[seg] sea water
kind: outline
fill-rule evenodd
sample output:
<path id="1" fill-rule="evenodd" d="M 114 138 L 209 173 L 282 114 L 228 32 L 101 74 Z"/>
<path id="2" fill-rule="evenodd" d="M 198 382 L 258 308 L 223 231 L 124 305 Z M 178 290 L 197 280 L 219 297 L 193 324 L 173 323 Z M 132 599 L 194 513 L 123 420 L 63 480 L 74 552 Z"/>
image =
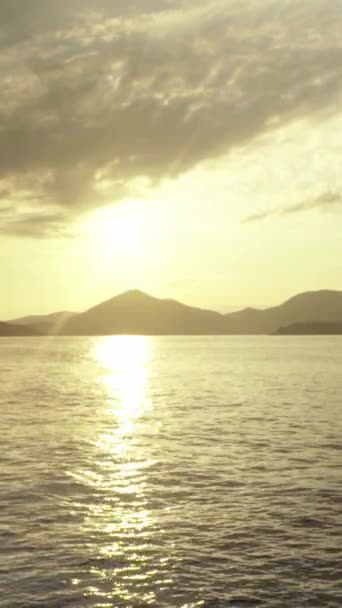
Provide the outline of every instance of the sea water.
<path id="1" fill-rule="evenodd" d="M 17 339 L 0 340 L 0 608 L 176 607 L 188 606 L 318 608 L 342 606 L 341 495 L 342 337 L 129 337 Z"/>

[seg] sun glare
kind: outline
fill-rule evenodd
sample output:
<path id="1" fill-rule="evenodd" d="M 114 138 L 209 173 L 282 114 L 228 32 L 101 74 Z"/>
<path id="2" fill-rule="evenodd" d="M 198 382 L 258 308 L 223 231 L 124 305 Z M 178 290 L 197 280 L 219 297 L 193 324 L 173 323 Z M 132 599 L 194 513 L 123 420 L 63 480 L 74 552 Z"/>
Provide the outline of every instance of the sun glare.
<path id="1" fill-rule="evenodd" d="M 132 253 L 136 253 L 144 244 L 144 226 L 140 218 L 135 215 L 129 208 L 123 206 L 115 209 L 109 208 L 99 212 L 95 222 L 94 227 L 98 235 L 98 239 L 103 247 L 108 250 L 109 249 L 123 255 L 128 255 Z"/>
<path id="2" fill-rule="evenodd" d="M 98 341 L 93 352 L 94 359 L 103 367 L 105 373 L 101 380 L 108 390 L 108 399 L 110 406 L 110 410 L 116 423 L 116 430 L 109 440 L 112 445 L 119 447 L 121 451 L 129 445 L 136 421 L 150 405 L 148 394 L 148 375 L 151 343 L 148 339 L 140 336 L 116 336 L 103 338 Z"/>
<path id="3" fill-rule="evenodd" d="M 92 214 L 82 226 L 81 230 L 86 238 L 87 245 L 92 253 L 92 257 L 96 253 L 97 262 L 101 262 L 104 266 L 113 259 L 122 259 L 127 263 L 136 258 L 139 253 L 139 258 L 144 255 L 148 248 L 151 230 L 145 217 L 141 210 L 141 206 L 134 202 L 128 202 L 124 204 L 112 206 L 98 210 Z"/>

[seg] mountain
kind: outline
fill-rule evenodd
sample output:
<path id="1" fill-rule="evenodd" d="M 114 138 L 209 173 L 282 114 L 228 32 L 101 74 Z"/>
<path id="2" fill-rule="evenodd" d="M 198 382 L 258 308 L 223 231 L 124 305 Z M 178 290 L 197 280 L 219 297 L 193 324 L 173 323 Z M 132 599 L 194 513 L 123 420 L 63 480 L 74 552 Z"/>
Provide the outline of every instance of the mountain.
<path id="1" fill-rule="evenodd" d="M 28 326 L 35 329 L 38 333 L 45 334 L 56 334 L 60 333 L 64 325 L 68 320 L 77 315 L 77 313 L 65 311 L 44 315 L 33 315 L 20 318 L 9 321 L 9 323 L 22 326 Z"/>
<path id="2" fill-rule="evenodd" d="M 253 309 L 249 308 L 241 311 L 225 315 L 227 333 L 248 334 L 268 334 L 276 332 L 281 327 L 285 327 L 297 323 L 319 322 L 334 323 L 342 323 L 342 291 L 332 291 L 327 290 L 323 291 L 307 292 L 294 296 L 279 306 L 274 307 L 263 310 Z"/>
<path id="3" fill-rule="evenodd" d="M 170 299 L 162 300 L 139 291 L 133 290 L 117 296 L 67 320 L 60 333 L 71 335 L 100 335 L 123 334 L 166 335 L 273 334 L 281 327 L 285 327 L 295 323 L 320 322 L 342 322 L 342 291 L 323 291 L 309 292 L 297 295 L 278 306 L 262 310 L 247 308 L 241 311 L 223 315 L 216 312 L 191 307 Z"/>
<path id="4" fill-rule="evenodd" d="M 282 336 L 289 335 L 342 335 L 342 323 L 334 323 L 312 322 L 307 323 L 297 323 L 284 327 L 279 328 L 274 335 L 278 335 Z"/>
<path id="5" fill-rule="evenodd" d="M 224 330 L 224 317 L 216 312 L 191 307 L 169 299 L 163 300 L 155 298 L 140 291 L 129 291 L 100 304 L 83 313 L 72 318 L 67 322 L 61 333 L 69 335 L 100 335 L 123 334 L 161 335 L 185 335 L 222 334 Z"/>
<path id="6" fill-rule="evenodd" d="M 18 325 L 14 325 L 9 323 L 0 322 L 0 337 L 14 337 L 18 336 L 19 337 L 34 336 L 39 335 L 37 331 L 30 327 L 26 326 L 26 327 Z"/>
<path id="7" fill-rule="evenodd" d="M 280 305 L 263 310 L 251 308 L 223 315 L 217 312 L 192 307 L 170 299 L 159 299 L 137 290 L 123 293 L 80 314 L 65 312 L 54 313 L 51 315 L 26 317 L 10 322 L 16 326 L 27 327 L 31 336 L 33 331 L 40 334 L 51 335 L 101 335 L 124 334 L 159 335 L 208 335 L 273 334 L 279 331 L 292 331 L 280 329 L 290 327 L 296 324 L 342 324 L 342 291 L 319 291 L 302 293 L 291 298 Z M 306 333 L 316 328 L 308 326 Z"/>

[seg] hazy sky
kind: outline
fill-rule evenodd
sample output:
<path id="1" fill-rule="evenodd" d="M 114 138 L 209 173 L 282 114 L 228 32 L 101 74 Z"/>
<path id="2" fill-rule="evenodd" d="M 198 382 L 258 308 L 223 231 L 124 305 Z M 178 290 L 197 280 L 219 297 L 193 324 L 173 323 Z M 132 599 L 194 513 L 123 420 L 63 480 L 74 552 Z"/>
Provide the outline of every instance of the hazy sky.
<path id="1" fill-rule="evenodd" d="M 342 0 L 137 0 L 0 0 L 0 271 L 1 285 L 0 318 L 5 319 L 27 313 L 66 309 L 81 310 L 126 289 L 139 288 L 161 297 L 173 297 L 192 304 L 225 310 L 246 305 L 268 306 L 301 291 L 320 288 L 342 289 Z"/>

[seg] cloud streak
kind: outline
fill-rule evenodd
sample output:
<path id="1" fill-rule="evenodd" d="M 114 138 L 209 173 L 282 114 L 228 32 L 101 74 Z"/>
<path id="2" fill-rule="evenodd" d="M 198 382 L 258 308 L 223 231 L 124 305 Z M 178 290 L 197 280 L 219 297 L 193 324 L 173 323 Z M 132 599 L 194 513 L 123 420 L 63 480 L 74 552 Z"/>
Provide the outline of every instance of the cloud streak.
<path id="1" fill-rule="evenodd" d="M 329 212 L 342 212 L 342 192 L 327 191 L 314 198 L 310 199 L 278 209 L 273 209 L 260 212 L 250 215 L 243 219 L 243 223 L 251 223 L 263 221 L 273 217 L 284 217 L 294 215 L 300 213 L 312 211 Z"/>
<path id="2" fill-rule="evenodd" d="M 0 6 L 0 29 L 2 94 L 0 104 L 0 190 L 6 193 L 1 199 L 13 209 L 13 222 L 0 225 L 6 233 L 23 220 L 29 234 L 51 234 L 56 228 L 56 214 L 61 222 L 69 223 L 87 211 L 141 192 L 145 188 L 188 171 L 203 161 L 217 158 L 238 146 L 247 145 L 260 134 L 296 118 L 306 116 L 315 118 L 320 112 L 337 112 L 342 92 L 342 47 L 339 28 L 342 3 L 338 0 L 327 8 L 325 0 L 317 0 L 314 7 L 290 0 L 280 7 L 275 0 L 206 2 L 196 9 L 190 1 L 141 0 L 137 8 L 130 3 L 105 0 L 46 3 L 41 0 L 3 0 Z"/>

